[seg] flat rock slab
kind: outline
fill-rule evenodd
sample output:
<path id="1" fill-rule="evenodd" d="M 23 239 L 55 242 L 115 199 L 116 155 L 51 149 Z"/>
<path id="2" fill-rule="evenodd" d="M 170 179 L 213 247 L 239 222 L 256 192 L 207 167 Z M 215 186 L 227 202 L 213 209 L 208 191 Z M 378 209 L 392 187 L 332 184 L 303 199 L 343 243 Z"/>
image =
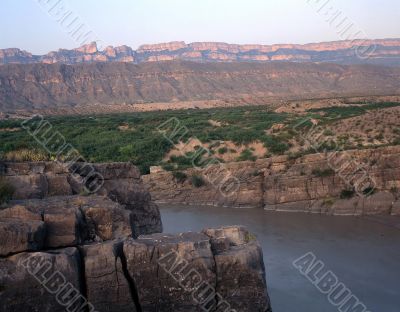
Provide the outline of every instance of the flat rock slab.
<path id="1" fill-rule="evenodd" d="M 39 250 L 43 247 L 44 243 L 45 235 L 45 226 L 44 222 L 40 221 L 22 221 L 14 219 L 8 219 L 2 218 L 0 221 L 0 256 L 5 256 L 19 252 L 26 251 L 35 251 Z"/>

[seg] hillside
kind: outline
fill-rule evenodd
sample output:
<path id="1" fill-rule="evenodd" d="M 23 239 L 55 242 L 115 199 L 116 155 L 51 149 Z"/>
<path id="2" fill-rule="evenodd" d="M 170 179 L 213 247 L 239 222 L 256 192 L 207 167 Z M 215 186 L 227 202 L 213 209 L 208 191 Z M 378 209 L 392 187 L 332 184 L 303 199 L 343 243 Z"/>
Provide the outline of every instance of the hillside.
<path id="1" fill-rule="evenodd" d="M 247 160 L 256 160 L 286 154 L 293 158 L 312 153 L 336 150 L 339 146 L 341 150 L 360 149 L 368 149 L 400 144 L 400 103 L 386 103 L 357 103 L 321 108 L 305 108 L 300 105 L 296 108 L 305 110 L 298 112 L 278 112 L 262 106 L 192 110 L 174 110 L 170 111 L 79 116 L 50 116 L 45 119 L 52 124 L 54 130 L 63 135 L 66 141 L 74 146 L 87 161 L 94 162 L 132 162 L 140 168 L 143 173 L 150 173 L 150 166 L 161 166 L 170 170 L 183 170 L 193 166 L 191 156 L 197 154 L 199 146 L 209 150 L 201 157 L 205 159 L 214 158 L 226 163 Z M 0 157 L 10 161 L 43 160 L 52 159 L 39 143 L 33 139 L 22 126 L 20 120 L 0 120 Z M 179 131 L 179 141 L 170 142 L 159 128 L 171 134 L 177 125 L 176 120 L 189 131 L 183 136 Z M 313 146 L 310 141 L 309 132 L 318 138 L 318 146 Z M 318 124 L 317 133 L 312 132 L 312 124 Z"/>
<path id="2" fill-rule="evenodd" d="M 348 65 L 301 63 L 200 63 L 180 61 L 145 63 L 139 65 L 124 63 L 101 63 L 70 65 L 56 64 L 17 64 L 0 66 L 0 112 L 11 113 L 18 111 L 43 112 L 60 109 L 67 110 L 103 106 L 112 111 L 114 105 L 129 106 L 136 103 L 176 103 L 184 101 L 205 101 L 220 100 L 228 102 L 254 104 L 257 99 L 268 100 L 302 99 L 332 97 L 386 95 L 398 95 L 400 91 L 400 68 L 395 68 L 367 65 Z"/>

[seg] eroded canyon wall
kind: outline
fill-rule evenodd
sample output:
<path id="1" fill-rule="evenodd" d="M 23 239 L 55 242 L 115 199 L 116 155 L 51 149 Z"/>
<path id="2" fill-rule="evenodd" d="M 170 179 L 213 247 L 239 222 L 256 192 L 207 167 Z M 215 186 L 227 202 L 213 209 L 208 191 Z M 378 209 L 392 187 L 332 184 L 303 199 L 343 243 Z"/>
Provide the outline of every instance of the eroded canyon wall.
<path id="1" fill-rule="evenodd" d="M 189 170 L 185 172 L 187 179 L 183 181 L 177 181 L 171 172 L 158 171 L 143 177 L 145 184 L 155 200 L 159 203 L 197 205 L 206 205 L 251 208 L 263 208 L 267 210 L 288 211 L 298 211 L 341 215 L 399 214 L 400 166 L 400 146 L 375 149 L 346 151 L 339 153 L 327 153 L 306 155 L 296 159 L 291 159 L 287 156 L 281 156 L 249 162 L 226 163 L 218 166 L 211 166 L 203 170 Z M 214 177 L 219 175 L 222 181 L 224 176 L 233 176 L 239 179 L 238 189 L 228 196 L 221 189 L 222 184 L 210 183 L 206 177 L 210 175 Z M 366 174 L 373 182 L 372 189 L 364 188 L 365 194 L 357 195 L 357 190 L 351 188 L 351 184 L 362 180 Z M 198 187 L 193 186 L 190 179 L 191 175 L 200 175 L 204 177 L 205 185 Z"/>
<path id="2" fill-rule="evenodd" d="M 71 50 L 61 49 L 42 55 L 34 55 L 28 52 L 16 48 L 0 49 L 0 64 L 21 63 L 44 63 L 49 64 L 56 63 L 71 64 L 97 62 L 112 62 L 139 63 L 160 61 L 183 60 L 202 62 L 231 62 L 235 61 L 250 62 L 292 61 L 299 62 L 334 62 L 350 64 L 359 63 L 373 63 L 389 65 L 399 65 L 398 57 L 400 53 L 400 39 L 382 39 L 378 40 L 354 40 L 303 44 L 279 44 L 271 45 L 249 44 L 244 45 L 215 42 L 197 42 L 187 44 L 181 41 L 165 43 L 142 45 L 136 50 L 125 45 L 117 47 L 109 46 L 100 51 L 95 42 Z"/>

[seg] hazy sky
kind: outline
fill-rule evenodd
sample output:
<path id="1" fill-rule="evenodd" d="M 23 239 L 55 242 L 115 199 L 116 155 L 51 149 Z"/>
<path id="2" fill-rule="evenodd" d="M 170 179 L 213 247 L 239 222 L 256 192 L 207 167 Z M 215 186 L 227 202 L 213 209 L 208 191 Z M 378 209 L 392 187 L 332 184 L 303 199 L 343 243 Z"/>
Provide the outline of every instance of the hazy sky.
<path id="1" fill-rule="evenodd" d="M 54 17 L 47 13 L 51 5 L 60 2 L 72 12 L 71 16 L 78 16 L 88 30 L 92 30 L 107 45 L 120 45 L 124 44 L 137 48 L 140 44 L 174 41 L 215 41 L 233 43 L 259 43 L 263 44 L 282 43 L 300 43 L 341 40 L 335 28 L 326 23 L 322 14 L 317 12 L 317 5 L 329 0 L 292 0 L 79 0 L 0 0 L 0 48 L 17 47 L 38 54 L 61 48 L 73 48 L 78 46 L 79 42 L 73 39 Z M 329 5 L 338 10 L 345 16 L 354 21 L 359 29 L 363 30 L 368 38 L 400 38 L 400 0 L 330 0 Z"/>

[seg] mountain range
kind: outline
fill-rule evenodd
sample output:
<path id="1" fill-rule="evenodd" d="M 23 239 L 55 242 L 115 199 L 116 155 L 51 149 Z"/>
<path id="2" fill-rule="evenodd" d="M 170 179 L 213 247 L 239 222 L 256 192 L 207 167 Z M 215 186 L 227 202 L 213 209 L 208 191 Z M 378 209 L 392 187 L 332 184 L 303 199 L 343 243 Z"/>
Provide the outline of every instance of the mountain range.
<path id="1" fill-rule="evenodd" d="M 117 47 L 109 46 L 100 51 L 95 42 L 71 50 L 61 49 L 42 55 L 34 55 L 26 51 L 14 48 L 0 50 L 0 64 L 19 64 L 40 63 L 51 64 L 55 63 L 72 64 L 98 62 L 121 62 L 137 64 L 145 62 L 180 60 L 200 62 L 265 62 L 282 61 L 305 62 L 330 62 L 342 64 L 376 64 L 400 66 L 400 39 L 381 39 L 377 40 L 361 40 L 314 43 L 301 45 L 297 44 L 255 45 L 244 45 L 210 42 L 198 42 L 187 44 L 181 41 L 148 45 L 143 45 L 136 50 L 125 45 Z"/>
<path id="2" fill-rule="evenodd" d="M 128 63 L 101 63 L 66 65 L 62 64 L 13 64 L 0 66 L 0 112 L 9 113 L 18 111 L 45 112 L 52 110 L 65 109 L 67 113 L 72 109 L 81 109 L 99 106 L 105 107 L 107 111 L 113 111 L 119 105 L 131 106 L 138 103 L 149 105 L 156 103 L 163 103 L 163 107 L 173 108 L 174 103 L 185 101 L 206 101 L 219 100 L 238 105 L 242 103 L 254 104 L 257 99 L 276 101 L 291 99 L 304 99 L 351 96 L 400 95 L 400 68 L 371 65 L 349 65 L 282 62 L 258 63 L 239 62 L 227 63 L 201 63 L 182 61 L 168 61 L 164 62 L 148 62 L 137 65 Z"/>

